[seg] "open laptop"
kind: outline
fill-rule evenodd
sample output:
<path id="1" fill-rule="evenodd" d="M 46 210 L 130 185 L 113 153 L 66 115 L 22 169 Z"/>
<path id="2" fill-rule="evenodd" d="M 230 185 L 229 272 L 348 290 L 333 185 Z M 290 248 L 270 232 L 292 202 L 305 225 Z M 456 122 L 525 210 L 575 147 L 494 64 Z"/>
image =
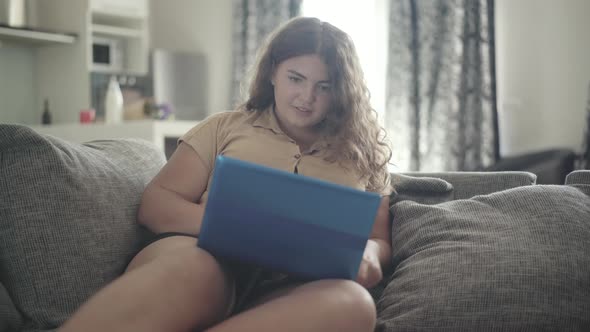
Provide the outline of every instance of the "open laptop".
<path id="1" fill-rule="evenodd" d="M 304 176 L 275 169 L 223 156 L 217 156 L 216 163 L 198 241 L 198 246 L 214 255 L 253 264 L 268 269 L 310 279 L 335 278 L 355 280 L 365 247 L 370 235 L 381 197 L 375 193 L 366 192 Z"/>

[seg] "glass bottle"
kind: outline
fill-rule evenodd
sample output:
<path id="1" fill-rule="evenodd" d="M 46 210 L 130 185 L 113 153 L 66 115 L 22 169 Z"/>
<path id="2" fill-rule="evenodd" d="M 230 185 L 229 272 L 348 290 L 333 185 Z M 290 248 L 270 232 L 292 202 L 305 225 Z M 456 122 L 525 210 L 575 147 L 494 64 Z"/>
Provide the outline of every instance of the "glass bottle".
<path id="1" fill-rule="evenodd" d="M 112 75 L 110 79 L 105 97 L 105 123 L 110 124 L 114 124 L 121 123 L 123 119 L 123 98 L 121 89 L 115 75 Z"/>
<path id="2" fill-rule="evenodd" d="M 52 122 L 52 117 L 51 113 L 49 109 L 49 103 L 47 98 L 45 99 L 44 100 L 44 104 L 42 116 L 42 124 L 45 125 L 50 125 Z"/>

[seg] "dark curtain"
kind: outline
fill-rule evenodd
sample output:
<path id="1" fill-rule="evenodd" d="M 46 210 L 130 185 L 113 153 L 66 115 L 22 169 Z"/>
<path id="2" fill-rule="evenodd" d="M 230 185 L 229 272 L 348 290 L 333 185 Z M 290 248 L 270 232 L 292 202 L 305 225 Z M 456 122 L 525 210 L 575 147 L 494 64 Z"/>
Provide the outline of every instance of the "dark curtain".
<path id="1" fill-rule="evenodd" d="M 497 108 L 496 109 L 494 26 L 493 0 L 392 0 L 390 4 L 389 23 L 389 44 L 385 124 L 393 144 L 394 156 L 392 161 L 400 170 L 423 171 L 445 171 L 478 170 L 496 161 L 499 156 Z"/>
<path id="2" fill-rule="evenodd" d="M 241 86 L 247 73 L 255 62 L 258 49 L 263 43 L 266 37 L 276 28 L 291 18 L 299 15 L 301 10 L 301 4 L 302 0 L 234 0 L 233 5 L 233 63 L 231 103 L 235 105 L 243 100 L 243 94 L 241 90 Z"/>

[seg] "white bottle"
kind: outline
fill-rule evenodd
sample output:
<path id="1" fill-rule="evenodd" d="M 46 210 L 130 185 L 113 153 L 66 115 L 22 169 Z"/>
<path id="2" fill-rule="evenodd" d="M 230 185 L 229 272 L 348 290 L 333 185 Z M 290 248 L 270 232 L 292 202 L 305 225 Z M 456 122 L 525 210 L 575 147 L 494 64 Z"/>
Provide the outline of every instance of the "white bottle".
<path id="1" fill-rule="evenodd" d="M 121 123 L 123 119 L 123 98 L 121 90 L 118 82 L 116 76 L 112 75 L 110 79 L 106 92 L 104 106 L 105 104 L 105 123 L 110 124 L 114 124 Z"/>

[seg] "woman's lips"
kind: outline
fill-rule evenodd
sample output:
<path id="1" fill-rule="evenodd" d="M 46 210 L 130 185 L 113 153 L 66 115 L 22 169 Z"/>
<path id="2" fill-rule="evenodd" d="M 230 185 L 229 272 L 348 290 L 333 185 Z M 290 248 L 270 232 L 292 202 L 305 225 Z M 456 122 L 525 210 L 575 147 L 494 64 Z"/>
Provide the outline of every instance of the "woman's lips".
<path id="1" fill-rule="evenodd" d="M 303 107 L 295 107 L 298 111 L 306 114 L 311 113 L 312 111 L 311 109 Z"/>

